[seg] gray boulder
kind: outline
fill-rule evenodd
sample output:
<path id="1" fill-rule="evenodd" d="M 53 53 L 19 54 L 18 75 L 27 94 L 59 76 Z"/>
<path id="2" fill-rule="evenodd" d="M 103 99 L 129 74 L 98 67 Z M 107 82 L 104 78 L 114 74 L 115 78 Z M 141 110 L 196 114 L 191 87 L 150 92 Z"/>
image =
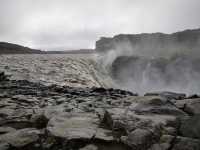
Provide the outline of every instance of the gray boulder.
<path id="1" fill-rule="evenodd" d="M 142 149 L 140 150 L 144 149 L 144 150 L 150 147 L 154 141 L 153 140 L 153 132 L 152 134 L 149 130 L 143 129 L 138 129 L 140 128 L 136 129 L 130 133 L 129 133 L 127 137 L 123 137 L 121 138 L 124 143 L 128 145 L 134 149 L 139 149 L 137 150 Z"/>
<path id="2" fill-rule="evenodd" d="M 161 137 L 159 142 L 152 145 L 151 148 L 147 149 L 150 150 L 169 150 L 171 147 L 173 141 L 175 137 L 168 135 L 165 135 L 161 136 Z"/>
<path id="3" fill-rule="evenodd" d="M 133 103 L 129 108 L 130 110 L 135 112 L 137 114 L 153 114 L 166 115 L 183 116 L 187 114 L 183 112 L 183 111 L 179 109 L 165 98 L 158 96 L 148 96 L 146 97 L 140 98 L 140 100 L 135 99 L 136 103 Z"/>
<path id="4" fill-rule="evenodd" d="M 107 130 L 102 128 L 100 128 L 100 120 L 97 115 L 90 113 L 63 113 L 63 114 L 52 118 L 49 122 L 47 128 L 48 132 L 53 136 L 63 138 L 69 140 L 74 140 L 78 139 L 85 140 L 89 140 L 93 138 L 96 139 L 107 141 L 114 141 L 111 130 Z"/>
<path id="5" fill-rule="evenodd" d="M 47 129 L 50 133 L 50 134 L 54 136 L 59 137 L 65 138 L 69 140 L 76 139 L 91 139 L 95 134 L 97 130 L 99 123 L 100 123 L 98 118 L 96 115 L 92 114 L 81 113 L 77 114 L 63 113 L 62 115 L 56 116 L 51 119 L 48 124 Z"/>
<path id="6" fill-rule="evenodd" d="M 193 115 L 200 114 L 200 98 L 196 98 L 194 99 L 187 99 L 179 101 L 176 101 L 175 104 L 176 106 L 184 111 L 189 114 Z"/>
<path id="7" fill-rule="evenodd" d="M 21 148 L 19 147 L 23 147 L 29 144 L 36 142 L 39 138 L 40 131 L 33 128 L 25 128 L 27 129 L 23 129 L 15 131 L 5 134 L 4 134 L 0 136 L 0 141 L 3 142 L 4 142 L 8 143 L 14 147 Z"/>
<path id="8" fill-rule="evenodd" d="M 183 120 L 180 127 L 180 131 L 179 131 L 182 136 L 186 137 L 195 138 L 199 138 L 200 140 L 200 115 L 196 115 L 191 117 L 187 119 L 185 119 Z"/>

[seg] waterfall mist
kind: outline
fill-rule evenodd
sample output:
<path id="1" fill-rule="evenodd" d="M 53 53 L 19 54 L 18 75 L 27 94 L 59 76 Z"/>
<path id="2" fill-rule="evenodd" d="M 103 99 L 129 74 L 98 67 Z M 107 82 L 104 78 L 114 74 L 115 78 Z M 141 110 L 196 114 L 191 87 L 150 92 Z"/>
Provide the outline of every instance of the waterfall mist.
<path id="1" fill-rule="evenodd" d="M 149 34 L 133 35 L 132 37 L 129 35 L 120 35 L 115 37 L 111 40 L 103 45 L 111 48 L 100 53 L 102 60 L 102 64 L 108 68 L 111 75 L 118 85 L 119 88 L 123 88 L 135 92 L 142 94 L 153 91 L 165 91 L 182 92 L 190 94 L 200 93 L 200 40 L 199 36 L 200 30 L 193 31 L 185 31 L 182 33 L 177 33 L 170 35 L 160 34 L 162 33 Z"/>

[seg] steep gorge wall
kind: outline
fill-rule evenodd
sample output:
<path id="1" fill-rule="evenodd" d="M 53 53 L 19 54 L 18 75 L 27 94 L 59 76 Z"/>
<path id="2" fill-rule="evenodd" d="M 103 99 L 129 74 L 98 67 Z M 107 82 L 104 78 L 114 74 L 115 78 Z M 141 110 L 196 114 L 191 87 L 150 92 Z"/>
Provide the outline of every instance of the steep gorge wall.
<path id="1" fill-rule="evenodd" d="M 170 91 L 183 92 L 189 94 L 195 93 L 199 93 L 200 89 L 200 69 L 199 65 L 200 61 L 200 28 L 195 30 L 188 30 L 171 34 L 154 33 L 152 34 L 118 35 L 111 38 L 102 38 L 96 42 L 96 50 L 102 57 L 102 62 L 107 65 L 110 71 L 112 78 L 116 81 L 120 88 L 124 88 L 133 91 L 133 92 L 144 93 L 148 91 Z"/>
<path id="2" fill-rule="evenodd" d="M 99 40 L 96 43 L 96 51 L 99 52 L 107 52 L 111 50 L 117 51 L 118 52 L 120 51 L 132 53 L 133 55 L 146 56 L 157 57 L 155 56 L 161 57 L 165 57 L 171 55 L 175 53 L 194 54 L 192 55 L 199 54 L 200 44 L 200 29 L 196 29 L 194 30 L 186 30 L 184 31 L 171 34 L 156 33 L 148 34 L 147 33 L 141 34 L 123 34 L 117 35 L 112 38 L 109 38 L 103 37 Z"/>

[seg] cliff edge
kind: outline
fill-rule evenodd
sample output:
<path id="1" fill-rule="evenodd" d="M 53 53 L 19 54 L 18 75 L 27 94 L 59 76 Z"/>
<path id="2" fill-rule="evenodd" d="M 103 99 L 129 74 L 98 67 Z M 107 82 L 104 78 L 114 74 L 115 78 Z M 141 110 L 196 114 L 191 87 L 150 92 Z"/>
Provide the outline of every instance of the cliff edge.
<path id="1" fill-rule="evenodd" d="M 120 34 L 110 38 L 105 37 L 99 38 L 101 39 L 96 42 L 96 51 L 99 52 L 107 52 L 111 50 L 116 50 L 114 51 L 120 50 L 132 52 L 136 55 L 153 56 L 165 56 L 169 54 L 176 53 L 180 53 L 178 52 L 189 54 L 192 50 L 193 54 L 194 54 L 198 53 L 200 45 L 200 27 L 199 29 L 189 30 L 187 30 L 170 34 L 158 33 L 154 33 L 132 34 Z"/>

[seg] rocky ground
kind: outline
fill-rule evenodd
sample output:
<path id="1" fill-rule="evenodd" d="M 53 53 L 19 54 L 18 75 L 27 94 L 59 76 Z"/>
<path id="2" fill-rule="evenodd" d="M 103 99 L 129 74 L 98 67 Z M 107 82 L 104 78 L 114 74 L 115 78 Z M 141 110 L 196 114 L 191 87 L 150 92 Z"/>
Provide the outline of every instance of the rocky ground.
<path id="1" fill-rule="evenodd" d="M 148 93 L 144 96 L 138 96 L 130 92 L 116 89 L 92 88 L 83 88 L 53 85 L 49 86 L 31 82 L 24 80 L 8 80 L 4 73 L 0 73 L 0 150 L 130 150 L 200 150 L 200 99 L 198 95 L 188 97 L 184 94 L 173 93 L 169 92 L 153 93 Z"/>

